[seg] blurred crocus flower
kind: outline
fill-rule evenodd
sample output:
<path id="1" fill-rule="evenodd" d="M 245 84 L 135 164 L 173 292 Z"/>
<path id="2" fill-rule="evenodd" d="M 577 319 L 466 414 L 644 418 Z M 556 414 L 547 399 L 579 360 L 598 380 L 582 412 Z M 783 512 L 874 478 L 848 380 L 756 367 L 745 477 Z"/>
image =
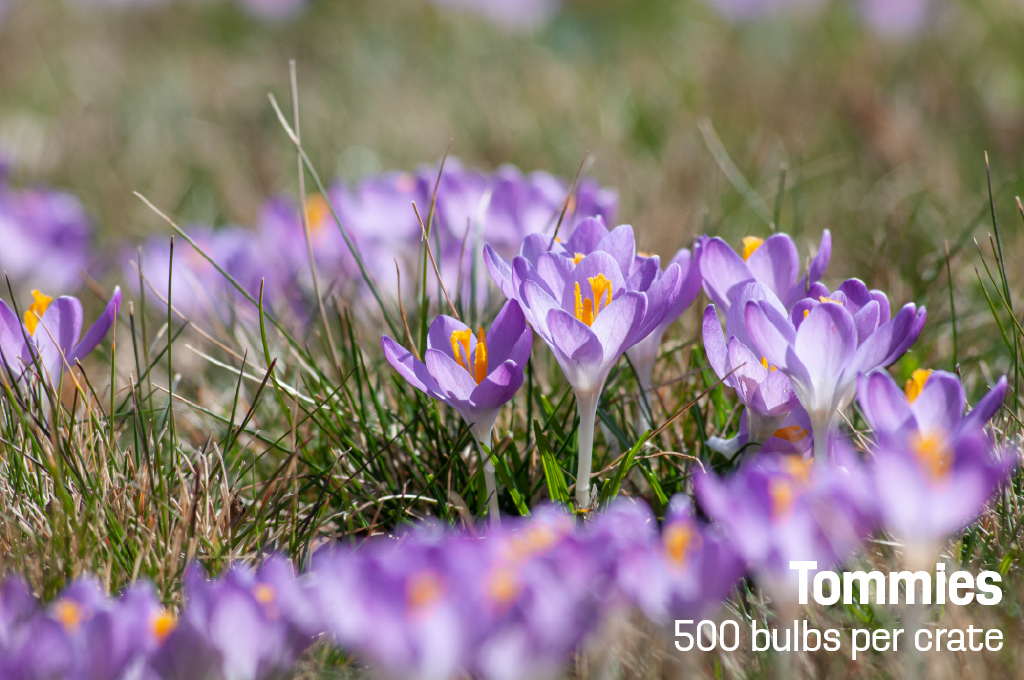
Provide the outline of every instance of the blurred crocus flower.
<path id="1" fill-rule="evenodd" d="M 1008 388 L 1004 376 L 965 418 L 966 399 L 962 385 L 953 373 L 919 370 L 908 380 L 904 391 L 900 390 L 887 372 L 876 371 L 859 379 L 858 400 L 878 439 L 872 469 L 879 507 L 885 526 L 906 543 L 913 559 L 923 563 L 946 537 L 976 519 L 988 501 L 1016 466 L 1016 456 L 1004 452 L 1000 455 L 984 432 L 985 424 L 1001 406 Z"/>
<path id="2" fill-rule="evenodd" d="M 782 421 L 799 403 L 788 376 L 774 367 L 757 351 L 748 331 L 744 311 L 749 302 L 763 303 L 773 310 L 777 316 L 785 317 L 786 311 L 781 302 L 764 283 L 752 282 L 743 285 L 739 290 L 734 302 L 729 308 L 724 337 L 714 303 L 706 308 L 703 320 L 703 333 L 704 347 L 710 363 L 719 378 L 725 378 L 725 384 L 734 389 L 740 402 L 746 407 L 741 435 L 729 440 L 711 438 L 708 443 L 715 450 L 731 456 L 748 443 L 763 444 L 779 429 Z"/>
<path id="3" fill-rule="evenodd" d="M 46 379 L 54 385 L 60 384 L 63 372 L 72 368 L 87 355 L 106 337 L 116 318 L 122 298 L 120 288 L 115 288 L 113 295 L 102 313 L 85 334 L 81 336 L 83 317 L 82 304 L 76 297 L 64 296 L 55 299 L 33 290 L 34 301 L 24 313 L 22 321 L 4 301 L 0 301 L 0 368 L 16 379 L 28 368 L 35 365 L 37 359 Z"/>
<path id="4" fill-rule="evenodd" d="M 581 508 L 588 509 L 594 426 L 599 399 L 610 371 L 627 349 L 654 331 L 678 299 L 683 277 L 679 265 L 673 264 L 658 278 L 659 262 L 657 257 L 637 258 L 632 228 L 626 224 L 609 232 L 599 219 L 583 221 L 563 245 L 546 235 L 534 234 L 524 241 L 522 252 L 510 265 L 489 247 L 485 249 L 485 259 L 494 281 L 506 296 L 519 301 L 530 324 L 552 350 L 576 396 L 580 421 L 578 433 L 578 466 L 576 499 Z"/>
<path id="5" fill-rule="evenodd" d="M 297 16 L 307 4 L 307 0 L 235 0 L 246 12 L 257 18 L 266 21 L 281 21 Z"/>
<path id="6" fill-rule="evenodd" d="M 515 300 L 508 300 L 489 329 L 490 341 L 482 326 L 474 338 L 472 330 L 460 321 L 448 316 L 437 316 L 428 331 L 427 348 L 423 361 L 419 360 L 397 342 L 385 335 L 382 340 L 383 353 L 393 367 L 413 386 L 433 398 L 444 402 L 460 413 L 481 447 L 491 517 L 495 522 L 499 518 L 494 466 L 482 447 L 490 447 L 492 431 L 498 412 L 517 392 L 523 381 L 523 372 L 532 348 L 532 336 L 521 307 Z"/>
<path id="7" fill-rule="evenodd" d="M 700 244 L 696 243 L 692 252 L 688 249 L 680 249 L 669 263 L 669 266 L 678 265 L 682 275 L 682 282 L 678 298 L 666 313 L 664 318 L 651 333 L 625 351 L 636 373 L 642 390 L 646 393 L 651 390 L 653 370 L 662 340 L 666 331 L 694 301 L 700 292 L 702 283 L 700 267 Z M 655 279 L 662 277 L 665 273 L 659 268 Z"/>
<path id="8" fill-rule="evenodd" d="M 435 4 L 474 12 L 492 22 L 512 29 L 523 30 L 535 29 L 549 22 L 554 16 L 562 4 L 562 0 L 432 0 Z"/>
<path id="9" fill-rule="evenodd" d="M 796 593 L 796 573 L 789 568 L 790 561 L 818 561 L 818 569 L 827 569 L 841 562 L 860 545 L 874 527 L 871 490 L 868 478 L 857 458 L 842 442 L 836 440 L 833 459 L 825 465 L 816 465 L 808 458 L 798 455 L 761 454 L 746 462 L 730 477 L 722 480 L 712 473 L 699 473 L 695 482 L 698 501 L 706 512 L 725 529 L 739 551 L 775 597 L 790 598 Z"/>
<path id="10" fill-rule="evenodd" d="M 645 504 L 623 500 L 618 501 L 597 520 L 596 535 L 615 552 L 615 580 L 620 590 L 654 622 L 664 624 L 674 619 L 700 620 L 711 615 L 744 572 L 744 563 L 730 542 L 715 529 L 697 521 L 689 497 L 678 495 L 671 499 L 659 534 L 656 521 Z M 624 540 L 626 545 L 615 545 Z"/>
<path id="11" fill-rule="evenodd" d="M 740 289 L 747 283 L 758 282 L 768 287 L 788 310 L 804 296 L 810 284 L 816 282 L 824 273 L 831 257 L 831 235 L 828 229 L 823 232 L 816 256 L 811 259 L 808 272 L 800 278 L 801 260 L 796 247 L 789 235 L 781 233 L 774 234 L 766 239 L 750 236 L 743 238 L 743 255 L 737 254 L 723 239 L 716 237 L 707 239 L 704 244 L 701 269 L 704 282 L 704 290 L 721 312 L 727 314 Z"/>
<path id="12" fill-rule="evenodd" d="M 92 234 L 92 226 L 80 201 L 71 194 L 47 190 L 42 188 L 19 191 L 10 188 L 3 182 L 3 171 L 0 167 L 0 240 L 4 245 L 0 255 L 0 267 L 17 288 L 74 289 L 80 285 L 80 272 L 89 265 L 89 244 Z"/>
<path id="13" fill-rule="evenodd" d="M 310 616 L 315 612 L 306 587 L 296 579 L 289 564 L 283 562 L 283 558 L 271 558 L 258 573 L 242 566 L 233 566 L 224 578 L 208 581 L 197 567 L 191 567 L 186 574 L 186 608 L 151 660 L 151 667 L 162 680 L 192 680 L 196 678 L 222 678 L 226 680 L 261 680 L 280 677 L 289 670 L 320 629 L 319 622 Z"/>
<path id="14" fill-rule="evenodd" d="M 912 33 L 923 27 L 932 4 L 932 0 L 859 0 L 861 15 L 867 24 L 880 34 L 890 36 L 904 36 Z"/>
<path id="15" fill-rule="evenodd" d="M 807 412 L 812 425 L 816 457 L 824 464 L 829 435 L 839 417 L 839 412 L 849 405 L 855 393 L 857 375 L 893 363 L 915 342 L 925 322 L 926 310 L 908 302 L 893 319 L 880 323 L 883 312 L 888 313 L 888 303 L 884 307 L 864 288 L 865 300 L 838 295 L 800 302 L 794 309 L 792 319 L 781 313 L 778 307 L 763 301 L 747 301 L 744 311 L 747 330 L 754 345 L 769 366 L 787 374 L 801 404 Z"/>
<path id="16" fill-rule="evenodd" d="M 402 537 L 400 541 L 378 538 L 356 552 L 339 549 L 314 561 L 314 588 L 328 634 L 341 646 L 367 656 L 393 677 L 414 680 L 447 680 L 469 666 L 471 657 L 471 640 L 482 614 L 473 607 L 476 603 L 467 596 L 468 586 L 482 569 L 479 553 L 483 548 L 477 539 L 445 533 L 437 529 L 421 528 Z"/>
<path id="17" fill-rule="evenodd" d="M 13 680 L 43 678 L 73 678 L 77 680 L 118 680 L 144 676 L 144 667 L 149 657 L 173 625 L 174 618 L 160 605 L 150 584 L 142 583 L 133 586 L 115 600 L 107 598 L 98 584 L 89 578 L 71 584 L 46 611 L 38 610 L 34 616 L 23 624 L 10 645 L 0 649 L 0 670 L 4 670 L 3 677 Z M 28 612 L 28 605 L 20 593 L 21 608 Z"/>
<path id="18" fill-rule="evenodd" d="M 572 517 L 549 507 L 535 512 L 530 518 L 488 533 L 484 541 L 478 541 L 475 550 L 483 554 L 483 568 L 470 583 L 470 600 L 479 604 L 476 615 L 471 619 L 478 634 L 475 638 L 473 667 L 485 680 L 547 680 L 562 677 L 566 662 L 586 634 L 597 627 L 612 590 L 607 547 L 595 535 L 577 531 Z"/>

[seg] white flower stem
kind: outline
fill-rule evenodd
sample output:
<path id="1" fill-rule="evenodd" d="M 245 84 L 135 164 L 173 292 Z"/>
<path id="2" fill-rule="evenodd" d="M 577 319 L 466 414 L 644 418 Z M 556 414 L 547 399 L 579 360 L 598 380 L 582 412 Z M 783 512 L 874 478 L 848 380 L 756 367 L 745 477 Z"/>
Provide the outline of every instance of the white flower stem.
<path id="1" fill-rule="evenodd" d="M 808 412 L 812 427 L 815 464 L 817 466 L 823 466 L 828 463 L 829 451 L 829 442 L 830 434 L 834 418 L 835 410 Z"/>
<path id="2" fill-rule="evenodd" d="M 588 509 L 590 502 L 590 480 L 592 465 L 594 435 L 596 416 L 600 395 L 600 389 L 593 392 L 584 394 L 577 393 L 577 408 L 580 421 L 578 428 L 578 464 L 575 494 L 576 501 L 580 509 Z"/>
<path id="3" fill-rule="evenodd" d="M 486 428 L 486 432 L 478 432 L 476 428 L 471 428 L 480 449 L 486 491 L 488 499 L 488 514 L 490 523 L 494 526 L 500 526 L 501 522 L 498 500 L 498 491 L 496 481 L 495 467 L 486 451 L 485 447 L 491 447 L 491 434 L 493 426 Z"/>

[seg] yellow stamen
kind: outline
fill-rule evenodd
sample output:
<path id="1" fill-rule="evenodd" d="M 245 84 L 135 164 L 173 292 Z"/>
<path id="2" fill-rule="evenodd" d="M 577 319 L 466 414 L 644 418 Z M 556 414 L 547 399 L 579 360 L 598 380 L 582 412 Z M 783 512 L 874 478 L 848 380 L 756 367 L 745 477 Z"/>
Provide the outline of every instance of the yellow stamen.
<path id="1" fill-rule="evenodd" d="M 777 370 L 777 367 L 770 365 L 765 357 L 762 356 L 761 363 L 764 368 L 770 372 Z"/>
<path id="2" fill-rule="evenodd" d="M 949 473 L 953 458 L 953 451 L 949 449 L 947 439 L 943 431 L 930 431 L 928 432 L 917 432 L 912 435 L 910 442 L 910 447 L 912 451 L 929 474 L 934 482 L 940 481 Z"/>
<path id="3" fill-rule="evenodd" d="M 174 614 L 165 609 L 151 616 L 150 628 L 153 635 L 158 642 L 163 642 L 168 636 L 177 626 L 177 620 Z"/>
<path id="4" fill-rule="evenodd" d="M 671 525 L 664 529 L 663 540 L 666 556 L 678 566 L 684 566 L 691 546 L 700 541 L 700 537 L 690 524 L 684 522 Z"/>
<path id="5" fill-rule="evenodd" d="M 43 294 L 38 290 L 32 290 L 34 301 L 29 308 L 24 314 L 25 325 L 30 335 L 34 333 L 38 323 L 52 301 L 52 297 Z"/>
<path id="6" fill-rule="evenodd" d="M 478 339 L 474 359 L 474 365 L 473 376 L 478 385 L 486 378 L 488 371 L 488 359 L 485 333 L 483 327 L 478 327 Z"/>
<path id="7" fill-rule="evenodd" d="M 791 484 L 788 480 L 780 478 L 772 479 L 769 485 L 769 494 L 771 501 L 771 513 L 773 517 L 780 518 L 788 515 L 791 511 L 795 501 L 795 495 Z"/>
<path id="8" fill-rule="evenodd" d="M 927 369 L 918 369 L 913 372 L 911 377 L 905 382 L 905 393 L 908 400 L 911 404 L 916 401 L 932 371 Z"/>
<path id="9" fill-rule="evenodd" d="M 330 208 L 321 194 L 313 194 L 306 198 L 305 207 L 307 223 L 310 233 L 316 233 L 320 231 L 330 214 Z"/>
<path id="10" fill-rule="evenodd" d="M 744 248 L 743 251 L 743 257 L 744 261 L 748 260 L 751 255 L 763 244 L 764 239 L 752 236 L 748 236 L 742 239 Z"/>
<path id="11" fill-rule="evenodd" d="M 783 471 L 795 480 L 801 483 L 806 483 L 809 481 L 813 463 L 812 459 L 806 459 L 799 455 L 789 455 L 782 458 L 781 465 Z M 805 430 L 801 430 L 804 436 L 807 434 Z"/>
<path id="12" fill-rule="evenodd" d="M 519 585 L 515 570 L 509 567 L 497 567 L 492 573 L 489 580 L 487 588 L 487 592 L 491 599 L 500 604 L 506 605 L 512 602 L 519 592 Z"/>
<path id="13" fill-rule="evenodd" d="M 796 443 L 802 440 L 808 435 L 808 431 L 797 425 L 792 425 L 787 427 L 778 429 L 774 432 L 773 436 L 777 438 L 782 439 L 791 443 Z"/>
<path id="14" fill-rule="evenodd" d="M 485 333 L 482 327 L 478 327 L 478 339 L 475 352 L 471 352 L 470 348 L 472 333 L 470 329 L 453 332 L 451 336 L 451 344 L 454 356 L 458 364 L 468 371 L 478 385 L 483 381 L 488 373 L 488 357 Z"/>
<path id="15" fill-rule="evenodd" d="M 824 296 L 819 296 L 820 303 L 828 303 L 842 305 L 840 301 Z M 804 315 L 806 316 L 807 311 Z"/>
<path id="16" fill-rule="evenodd" d="M 407 603 L 409 608 L 413 610 L 422 610 L 440 600 L 443 595 L 443 585 L 439 578 L 433 573 L 428 571 L 414 575 L 407 584 Z"/>
<path id="17" fill-rule="evenodd" d="M 84 613 L 80 605 L 72 601 L 66 600 L 62 600 L 54 606 L 54 615 L 57 620 L 69 634 L 77 631 L 81 624 L 84 618 Z"/>
<path id="18" fill-rule="evenodd" d="M 578 265 L 579 264 L 581 260 L 585 258 L 585 255 L 582 253 L 576 253 L 573 259 L 574 265 Z"/>
<path id="19" fill-rule="evenodd" d="M 253 589 L 253 595 L 257 601 L 264 605 L 272 603 L 276 600 L 276 592 L 274 588 L 269 585 L 263 583 L 259 583 Z"/>
<path id="20" fill-rule="evenodd" d="M 583 299 L 579 283 L 575 283 L 575 317 L 590 327 L 601 309 L 602 298 L 606 307 L 612 302 L 612 282 L 603 273 L 596 276 L 588 278 L 593 298 Z"/>
<path id="21" fill-rule="evenodd" d="M 803 312 L 803 318 L 806 318 L 809 314 L 810 309 L 805 309 Z"/>
<path id="22" fill-rule="evenodd" d="M 462 367 L 469 370 L 470 356 L 470 342 L 472 334 L 471 330 L 466 329 L 459 331 L 454 331 L 451 336 L 451 344 L 457 363 Z M 459 345 L 464 349 L 465 355 L 465 359 L 463 359 L 463 355 Z"/>

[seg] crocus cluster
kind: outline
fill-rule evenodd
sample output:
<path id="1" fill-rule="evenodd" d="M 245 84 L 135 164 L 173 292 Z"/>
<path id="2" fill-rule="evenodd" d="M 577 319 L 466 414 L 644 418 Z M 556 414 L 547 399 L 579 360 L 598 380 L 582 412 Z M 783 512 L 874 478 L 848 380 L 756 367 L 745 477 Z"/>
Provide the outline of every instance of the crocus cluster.
<path id="1" fill-rule="evenodd" d="M 932 0 L 856 0 L 853 4 L 862 18 L 873 30 L 883 35 L 904 35 L 919 30 L 925 23 L 932 5 Z M 735 19 L 748 19 L 789 8 L 798 8 L 823 4 L 823 0 L 707 0 L 711 5 L 725 16 Z"/>
<path id="2" fill-rule="evenodd" d="M 376 537 L 357 547 L 337 545 L 316 552 L 311 571 L 297 575 L 288 561 L 273 556 L 256 569 L 238 565 L 212 581 L 196 566 L 186 573 L 184 603 L 178 612 L 163 606 L 148 583 L 135 584 L 117 598 L 108 598 L 93 579 L 78 580 L 47 606 L 37 602 L 20 579 L 9 578 L 0 590 L 0 675 L 6 679 L 145 680 L 260 680 L 284 676 L 306 648 L 322 637 L 358 654 L 396 678 L 442 680 L 468 673 L 489 680 L 557 678 L 580 643 L 613 610 L 636 605 L 659 623 L 712 610 L 743 573 L 740 558 L 719 532 L 696 519 L 685 497 L 674 499 L 661 529 L 645 503 L 622 500 L 583 531 L 571 516 L 553 508 L 539 509 L 533 516 L 473 535 L 426 524 L 398 536 Z"/>
<path id="3" fill-rule="evenodd" d="M 272 22 L 294 18 L 308 5 L 308 0 L 235 0 L 236 4 L 243 10 L 257 19 Z M 102 5 L 122 7 L 142 7 L 169 4 L 173 0 L 73 0 L 83 5 Z"/>
<path id="4" fill-rule="evenodd" d="M 508 165 L 490 174 L 465 168 L 449 157 L 438 182 L 439 167 L 426 165 L 415 172 L 391 172 L 368 177 L 353 185 L 339 181 L 328 191 L 328 200 L 313 194 L 302 207 L 308 225 L 309 245 L 297 202 L 281 196 L 264 205 L 257 228 L 226 227 L 213 230 L 199 225 L 186 231 L 208 258 L 180 239 L 176 240 L 171 291 L 173 306 L 185 315 L 228 320 L 232 313 L 253 313 L 253 305 L 235 304 L 241 297 L 209 258 L 256 299 L 263 283 L 265 308 L 300 321 L 308 320 L 316 305 L 310 262 L 311 250 L 324 296 L 346 295 L 365 300 L 370 308 L 375 306 L 353 250 L 357 253 L 369 278 L 385 300 L 395 300 L 401 292 L 407 299 L 422 286 L 424 227 L 429 227 L 429 245 L 445 291 L 439 289 L 432 264 L 428 262 L 427 285 L 433 300 L 444 301 L 444 293 L 465 309 L 483 310 L 487 301 L 488 282 L 483 259 L 484 242 L 508 258 L 517 254 L 525 236 L 536 233 L 571 235 L 576 225 L 589 216 L 613 220 L 617 206 L 616 193 L 584 178 L 571 194 L 571 184 L 544 172 L 525 174 Z M 165 237 L 149 242 L 142 250 L 142 270 L 149 287 L 166 299 L 170 259 L 169 239 Z M 138 282 L 137 253 L 125 254 L 127 280 Z M 433 219 L 429 218 L 436 183 L 437 188 Z"/>

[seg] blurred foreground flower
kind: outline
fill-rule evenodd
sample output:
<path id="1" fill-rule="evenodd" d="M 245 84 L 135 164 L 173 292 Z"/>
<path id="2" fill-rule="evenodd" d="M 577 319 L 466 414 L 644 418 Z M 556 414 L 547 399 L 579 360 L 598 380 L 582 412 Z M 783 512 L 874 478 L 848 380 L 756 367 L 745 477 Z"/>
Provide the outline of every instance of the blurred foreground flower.
<path id="1" fill-rule="evenodd" d="M 965 418 L 966 398 L 962 384 L 953 373 L 918 370 L 908 382 L 904 391 L 900 390 L 886 371 L 876 371 L 860 378 L 858 400 L 878 439 L 873 470 L 878 505 L 885 526 L 906 543 L 911 559 L 927 565 L 945 538 L 975 520 L 996 491 L 1009 477 L 1018 464 L 1016 450 L 1000 451 L 984 433 L 984 425 L 1001 408 L 1007 389 L 1006 378 L 1002 378 Z"/>
<path id="2" fill-rule="evenodd" d="M 393 367 L 413 386 L 433 398 L 444 402 L 460 413 L 480 446 L 488 497 L 490 518 L 496 523 L 499 519 L 495 469 L 487 453 L 492 443 L 492 432 L 498 412 L 515 394 L 522 385 L 524 368 L 529 359 L 532 346 L 532 335 L 518 301 L 508 300 L 490 327 L 491 340 L 489 344 L 482 326 L 474 339 L 471 329 L 458 320 L 447 316 L 439 316 L 432 323 L 428 333 L 426 353 L 422 362 L 398 343 L 385 335 L 382 340 L 383 353 Z"/>

